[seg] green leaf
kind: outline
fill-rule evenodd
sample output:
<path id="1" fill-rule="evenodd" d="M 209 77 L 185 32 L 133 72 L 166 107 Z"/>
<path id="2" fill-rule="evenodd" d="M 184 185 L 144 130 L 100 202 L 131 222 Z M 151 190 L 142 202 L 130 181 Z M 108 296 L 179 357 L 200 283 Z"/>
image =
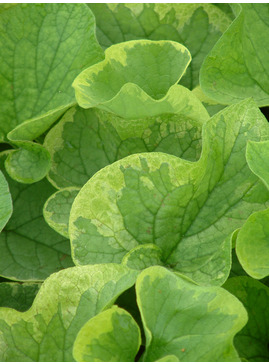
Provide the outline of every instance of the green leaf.
<path id="1" fill-rule="evenodd" d="M 83 362 L 121 362 L 119 361 L 127 362 L 134 361 L 136 355 L 140 347 L 141 341 L 140 329 L 130 314 L 126 311 L 114 305 L 113 307 L 99 314 L 88 321 L 80 330 L 76 338 L 73 349 L 73 355 L 76 361 Z"/>
<path id="2" fill-rule="evenodd" d="M 203 148 L 201 158 L 196 162 L 189 162 L 173 156 L 162 153 L 145 153 L 129 156 L 97 172 L 82 188 L 73 203 L 70 215 L 69 228 L 73 261 L 77 264 L 92 264 L 98 262 L 121 262 L 124 255 L 141 244 L 154 244 L 162 250 L 162 264 L 191 277 L 195 281 L 205 284 L 220 285 L 227 279 L 231 265 L 231 246 L 233 232 L 241 226 L 251 213 L 263 209 L 268 205 L 269 193 L 265 187 L 248 167 L 245 156 L 246 145 L 248 140 L 258 141 L 269 137 L 269 125 L 253 101 L 247 100 L 236 105 L 232 105 L 217 114 L 203 125 Z"/>
<path id="3" fill-rule="evenodd" d="M 236 253 L 238 257 L 239 261 L 246 272 L 252 277 L 257 279 L 261 279 L 269 275 L 269 209 L 257 212 L 251 215 L 247 220 L 240 230 L 237 237 L 236 244 Z"/>
<path id="4" fill-rule="evenodd" d="M 52 273 L 73 264 L 70 254 L 70 250 L 69 241 L 65 239 L 52 230 L 46 223 L 43 217 L 42 211 L 44 203 L 55 190 L 45 179 L 32 185 L 19 183 L 7 178 L 12 196 L 14 209 L 13 215 L 0 235 L 0 248 L 1 252 L 0 267 L 0 275 L 10 279 L 26 281 L 36 280 L 38 281 L 43 280 Z M 1 154 L 3 159 L 5 154 Z"/>
<path id="5" fill-rule="evenodd" d="M 166 355 L 174 355 L 181 361 L 238 361 L 238 356 L 233 345 L 233 337 L 247 323 L 247 314 L 242 304 L 236 298 L 220 287 L 206 287 L 198 286 L 183 277 L 178 276 L 161 267 L 152 267 L 143 271 L 138 277 L 136 287 L 138 305 L 140 309 L 146 337 L 146 350 L 142 358 L 143 361 L 154 361 Z"/>
<path id="6" fill-rule="evenodd" d="M 0 126 L 0 140 L 5 140 L 7 133 L 13 130 L 9 136 L 10 140 L 31 140 L 40 135 L 69 107 L 75 104 L 74 92 L 71 87 L 72 82 L 82 69 L 102 60 L 103 53 L 95 38 L 95 26 L 94 17 L 89 8 L 84 4 L 55 4 L 19 4 L 0 13 L 0 60 L 1 64 L 0 81 L 0 105 L 1 109 Z"/>
<path id="7" fill-rule="evenodd" d="M 69 226 L 69 219 L 71 207 L 75 198 L 80 190 L 74 187 L 69 187 L 71 188 L 66 188 L 58 191 L 51 195 L 44 205 L 43 212 L 44 218 L 50 227 L 60 234 L 67 238 L 69 238 L 68 230 Z"/>
<path id="8" fill-rule="evenodd" d="M 241 358 L 247 359 L 249 361 L 268 362 L 269 358 L 268 344 L 269 342 L 269 313 L 268 309 L 269 305 L 269 288 L 257 281 L 249 277 L 237 277 L 229 279 L 224 285 L 225 290 L 226 289 L 238 298 L 244 305 L 248 313 L 248 323 L 235 337 L 234 344 Z"/>
<path id="9" fill-rule="evenodd" d="M 226 105 L 222 105 L 211 99 L 204 94 L 200 86 L 197 86 L 196 88 L 192 90 L 192 91 L 203 104 L 208 112 L 210 116 L 212 116 L 226 107 Z"/>
<path id="10" fill-rule="evenodd" d="M 12 309 L 0 308 L 0 361 L 74 361 L 72 354 L 73 343 L 81 327 L 91 318 L 112 304 L 118 295 L 134 284 L 136 277 L 136 272 L 119 265 L 111 264 L 69 268 L 50 276 L 41 287 L 32 306 L 28 311 L 21 313 Z"/>
<path id="11" fill-rule="evenodd" d="M 0 233 L 1 231 L 8 221 L 11 215 L 13 210 L 12 201 L 10 193 L 8 184 L 3 174 L 0 169 Z"/>
<path id="12" fill-rule="evenodd" d="M 114 44 L 130 40 L 138 39 L 161 40 L 172 40 L 183 44 L 191 53 L 193 60 L 181 81 L 184 86 L 191 89 L 199 84 L 199 70 L 205 57 L 219 38 L 229 25 L 231 21 L 223 12 L 211 4 L 152 4 L 112 4 L 89 4 L 96 18 L 97 32 L 97 38 L 104 49 Z"/>
<path id="13" fill-rule="evenodd" d="M 114 113 L 119 116 L 128 119 L 147 117 L 167 113 L 176 113 L 195 119 L 199 108 L 202 118 L 207 117 L 207 113 L 197 98 L 187 89 L 177 84 L 184 73 L 191 59 L 189 51 L 181 44 L 170 41 L 162 41 L 136 40 L 113 45 L 105 51 L 105 60 L 88 68 L 79 75 L 73 83 L 78 104 L 84 108 L 96 107 Z"/>
<path id="14" fill-rule="evenodd" d="M 16 150 L 11 150 L 8 155 L 5 161 L 5 166 L 6 170 L 10 177 L 19 182 L 24 183 L 32 183 L 37 182 L 44 178 L 48 172 L 50 168 L 50 155 L 48 151 L 41 145 L 36 143 L 26 142 L 20 142 L 24 147 Z"/>
<path id="15" fill-rule="evenodd" d="M 19 311 L 25 311 L 30 308 L 37 293 L 39 291 L 40 285 L 39 283 L 14 283 L 4 282 L 0 284 L 0 307 L 9 307 L 15 309 Z"/>
<path id="16" fill-rule="evenodd" d="M 269 67 L 269 56 L 268 52 L 269 44 L 269 4 L 249 4 L 241 4 L 241 11 L 235 20 L 223 35 L 206 58 L 201 69 L 200 80 L 201 86 L 205 94 L 222 104 L 229 104 L 234 103 L 252 96 L 259 106 L 264 106 L 269 105 L 269 87 L 268 83 Z"/>
<path id="17" fill-rule="evenodd" d="M 250 141 L 247 146 L 246 155 L 247 160 L 249 167 L 252 171 L 254 173 L 260 178 L 267 187 L 269 190 L 269 172 L 267 167 L 269 155 L 269 141 L 257 142 L 252 142 Z"/>
<path id="18" fill-rule="evenodd" d="M 72 186 L 82 187 L 92 175 L 105 166 L 131 154 L 142 152 L 160 151 L 175 155 L 190 160 L 197 160 L 201 151 L 201 135 L 202 123 L 208 119 L 197 113 L 197 119 L 193 120 L 179 115 L 163 114 L 156 117 L 128 120 L 120 118 L 112 114 L 94 109 L 85 110 L 78 107 L 69 110 L 55 127 L 50 130 L 45 139 L 44 146 L 49 152 L 52 158 L 52 165 L 48 175 L 49 180 L 55 187 L 60 188 Z"/>
<path id="19" fill-rule="evenodd" d="M 162 250 L 157 246 L 153 244 L 146 244 L 142 245 L 139 245 L 131 250 L 123 257 L 122 264 L 127 266 L 132 269 L 142 270 L 150 266 L 157 265 L 162 265 L 161 257 L 162 255 Z"/>
<path id="20" fill-rule="evenodd" d="M 157 360 L 154 361 L 158 362 L 177 362 L 179 361 L 177 357 L 174 355 L 167 355 Z"/>

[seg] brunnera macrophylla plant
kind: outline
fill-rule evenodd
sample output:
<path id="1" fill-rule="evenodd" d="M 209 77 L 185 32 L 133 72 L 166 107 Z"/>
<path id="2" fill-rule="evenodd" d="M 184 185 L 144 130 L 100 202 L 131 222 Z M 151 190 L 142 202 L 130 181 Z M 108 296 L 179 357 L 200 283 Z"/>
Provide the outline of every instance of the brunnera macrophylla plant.
<path id="1" fill-rule="evenodd" d="M 167 361 L 269 361 L 269 164 L 269 127 L 267 119 L 269 102 L 269 72 L 268 68 L 269 4 L 89 4 L 0 4 L 0 249 L 0 361 L 146 361 L 150 362 Z"/>

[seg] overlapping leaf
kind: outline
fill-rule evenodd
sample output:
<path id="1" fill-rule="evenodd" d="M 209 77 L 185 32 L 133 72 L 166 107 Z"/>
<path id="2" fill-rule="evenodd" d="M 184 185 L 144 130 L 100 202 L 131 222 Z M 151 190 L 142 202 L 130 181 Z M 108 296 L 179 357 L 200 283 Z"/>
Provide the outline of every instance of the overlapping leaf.
<path id="1" fill-rule="evenodd" d="M 7 308 L 0 308 L 0 361 L 73 361 L 72 350 L 76 336 L 82 326 L 91 318 L 113 303 L 117 296 L 135 283 L 136 273 L 124 267 L 110 264 L 94 266 L 69 268 L 50 276 L 41 287 L 31 308 L 23 313 Z"/>
<path id="2" fill-rule="evenodd" d="M 211 98 L 223 104 L 229 104 L 237 102 L 248 97 L 253 97 L 259 106 L 264 106 L 269 105 L 269 86 L 268 82 L 269 72 L 269 4 L 252 4 L 241 4 L 241 10 L 236 19 L 207 56 L 201 69 L 201 75 L 200 80 L 203 91 Z"/>
<path id="3" fill-rule="evenodd" d="M 211 4 L 121 4 L 99 4 L 89 4 L 96 18 L 97 28 L 97 36 L 101 45 L 106 48 L 114 44 L 130 40 L 139 39 L 162 40 L 172 40 L 184 44 L 189 50 L 193 59 L 186 73 L 180 83 L 191 90 L 199 84 L 199 71 L 204 58 L 222 34 L 230 24 L 230 19 L 220 10 Z"/>
<path id="4" fill-rule="evenodd" d="M 237 277 L 229 279 L 224 285 L 225 290 L 226 289 L 238 298 L 244 305 L 248 313 L 248 323 L 235 337 L 234 344 L 241 358 L 246 361 L 253 361 L 268 362 L 269 356 L 268 346 L 269 340 L 269 313 L 268 309 L 269 305 L 269 288 L 257 281 L 249 277 Z"/>
<path id="5" fill-rule="evenodd" d="M 97 107 L 127 119 L 131 119 L 152 116 L 168 113 L 175 113 L 195 119 L 199 110 L 201 116 L 205 115 L 206 111 L 202 105 L 192 93 L 184 87 L 177 84 L 184 73 L 191 59 L 189 51 L 182 45 L 176 42 L 168 41 L 158 41 L 140 40 L 121 43 L 112 46 L 105 51 L 105 60 L 84 70 L 75 80 L 73 84 L 78 104 L 84 108 Z"/>
<path id="6" fill-rule="evenodd" d="M 203 150 L 199 162 L 188 162 L 176 157 L 161 153 L 139 154 L 127 157 L 97 172 L 81 190 L 75 200 L 71 210 L 69 231 L 71 240 L 73 258 L 76 264 L 91 264 L 95 262 L 120 262 L 127 253 L 141 244 L 156 244 L 162 251 L 162 259 L 163 264 L 183 273 L 195 280 L 207 284 L 221 284 L 227 279 L 231 264 L 231 239 L 233 231 L 240 227 L 252 212 L 264 209 L 268 200 L 268 191 L 248 167 L 245 156 L 247 140 L 266 140 L 269 136 L 268 124 L 254 103 L 250 99 L 223 110 L 204 124 L 203 137 Z"/>
<path id="7" fill-rule="evenodd" d="M 56 233 L 45 222 L 42 212 L 44 203 L 47 199 L 55 190 L 45 179 L 37 183 L 29 185 L 18 183 L 8 178 L 9 185 L 13 201 L 14 212 L 8 223 L 0 235 L 0 247 L 1 251 L 0 268 L 0 276 L 2 276 L 17 280 L 42 280 L 52 273 L 66 267 L 73 265 L 70 255 L 70 248 L 69 241 Z M 3 160 L 5 154 L 2 157 Z"/>
<path id="8" fill-rule="evenodd" d="M 12 152 L 6 162 L 8 172 L 12 178 L 23 183 L 31 183 L 42 179 L 48 172 L 50 165 L 50 159 L 46 150 L 39 145 L 29 142 L 47 130 L 70 106 L 75 104 L 74 92 L 70 85 L 82 69 L 102 60 L 103 53 L 95 38 L 95 23 L 93 15 L 85 4 L 19 4 L 4 11 L 0 14 L 0 61 L 1 65 L 0 78 L 0 105 L 1 109 L 0 122 L 0 141 L 10 140 L 21 149 Z"/>
<path id="9" fill-rule="evenodd" d="M 16 128 L 11 134 L 12 140 L 26 139 L 31 140 L 42 133 L 71 105 L 75 103 L 74 92 L 71 87 L 73 80 L 81 70 L 103 59 L 103 53 L 95 38 L 95 25 L 94 18 L 88 7 L 84 4 L 20 4 L 6 10 L 0 14 L 0 31 L 1 35 L 0 52 L 1 65 L 0 90 L 1 117 L 0 121 L 1 135 L 0 139 L 4 139 L 9 131 Z"/>
<path id="10" fill-rule="evenodd" d="M 45 219 L 49 226 L 55 230 L 60 234 L 69 239 L 68 229 L 69 223 L 69 217 L 72 204 L 79 191 L 78 188 L 71 187 L 64 189 L 60 190 L 51 195 L 44 205 L 43 214 Z"/>
<path id="11" fill-rule="evenodd" d="M 269 224 L 269 209 L 257 212 L 249 217 L 249 218 L 240 230 L 236 242 L 236 251 L 239 261 L 246 272 L 251 276 L 258 279 L 264 278 L 269 275 L 269 232 L 268 228 Z M 269 144 L 267 140 L 263 142 L 250 142 L 248 143 L 246 155 L 248 164 L 251 170 L 262 180 L 265 185 L 269 188 L 268 160 L 269 152 Z"/>
<path id="12" fill-rule="evenodd" d="M 238 361 L 238 356 L 233 344 L 233 337 L 247 323 L 247 314 L 242 304 L 232 295 L 220 287 L 199 287 L 188 280 L 160 267 L 152 267 L 143 271 L 137 279 L 136 288 L 138 304 L 141 314 L 146 336 L 146 348 L 142 361 L 154 361 L 166 355 L 174 355 L 181 361 L 197 362 L 202 361 Z"/>
<path id="13" fill-rule="evenodd" d="M 139 349 L 141 343 L 140 332 L 139 328 L 132 316 L 126 311 L 114 305 L 112 308 L 102 312 L 88 321 L 81 329 L 78 334 L 74 345 L 73 354 L 76 361 L 83 362 L 94 362 L 98 361 L 105 362 L 120 362 L 118 361 L 128 362 L 133 361 Z"/>
<path id="14" fill-rule="evenodd" d="M 44 145 L 52 157 L 52 164 L 48 176 L 50 182 L 58 188 L 73 186 L 82 187 L 94 173 L 105 166 L 131 154 L 144 152 L 159 151 L 171 154 L 190 160 L 197 160 L 201 151 L 201 135 L 202 123 L 208 119 L 207 113 L 197 113 L 195 120 L 179 115 L 164 114 L 152 117 L 130 120 L 123 119 L 106 112 L 101 112 L 96 109 L 84 110 L 78 107 L 68 111 L 57 125 L 47 134 Z"/>

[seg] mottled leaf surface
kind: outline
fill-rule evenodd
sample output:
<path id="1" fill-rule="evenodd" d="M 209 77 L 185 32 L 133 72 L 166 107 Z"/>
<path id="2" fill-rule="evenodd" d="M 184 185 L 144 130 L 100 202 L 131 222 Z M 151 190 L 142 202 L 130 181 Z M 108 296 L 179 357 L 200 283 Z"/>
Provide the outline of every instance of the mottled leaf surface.
<path id="1" fill-rule="evenodd" d="M 269 358 L 269 351 L 268 347 L 269 341 L 269 313 L 268 309 L 269 305 L 269 288 L 263 284 L 249 277 L 236 277 L 228 280 L 223 287 L 226 289 L 239 299 L 244 305 L 248 313 L 248 320 L 247 324 L 235 337 L 234 344 L 241 358 L 249 361 L 268 362 Z"/>
<path id="2" fill-rule="evenodd" d="M 138 277 L 136 285 L 137 298 L 146 336 L 146 350 L 142 357 L 142 361 L 154 361 L 166 355 L 174 355 L 181 361 L 190 361 L 194 362 L 205 361 L 240 361 L 233 345 L 233 339 L 235 335 L 247 323 L 247 314 L 241 302 L 222 288 L 218 287 L 207 287 L 197 286 L 188 280 L 173 273 L 162 267 L 152 267 L 143 271 Z"/>
<path id="3" fill-rule="evenodd" d="M 23 313 L 7 308 L 0 308 L 0 361 L 74 361 L 72 354 L 73 343 L 81 327 L 91 318 L 112 304 L 118 295 L 134 284 L 136 277 L 136 272 L 121 266 L 112 264 L 82 267 L 73 267 L 51 275 L 42 285 L 31 308 Z"/>
<path id="4" fill-rule="evenodd" d="M 76 186 L 81 187 L 99 170 L 107 165 L 127 156 L 136 153 L 157 151 L 164 152 L 186 159 L 195 161 L 199 158 L 201 151 L 201 135 L 202 123 L 208 119 L 208 114 L 205 118 L 202 114 L 196 113 L 197 120 L 193 120 L 187 117 L 180 115 L 164 114 L 152 117 L 130 120 L 123 119 L 112 114 L 94 109 L 85 110 L 78 107 L 68 111 L 57 125 L 49 131 L 45 139 L 44 145 L 51 155 L 52 161 L 51 168 L 48 174 L 49 181 L 57 188 Z"/>
<path id="5" fill-rule="evenodd" d="M 88 4 L 96 17 L 97 37 L 103 48 L 107 48 L 113 44 L 136 39 L 164 40 L 172 40 L 183 44 L 188 48 L 192 56 L 192 61 L 180 83 L 191 90 L 199 84 L 199 71 L 205 57 L 230 23 L 230 19 L 223 11 L 218 9 L 213 4 L 152 4 L 109 4 L 99 4 Z"/>
<path id="6" fill-rule="evenodd" d="M 76 361 L 83 362 L 133 362 L 141 344 L 140 330 L 134 319 L 132 317 L 128 312 L 114 305 L 112 308 L 102 312 L 88 321 L 81 329 L 78 334 L 74 343 L 73 354 Z"/>
<path id="7" fill-rule="evenodd" d="M 85 4 L 55 4 L 19 4 L 0 13 L 0 60 L 1 64 L 0 81 L 0 103 L 1 107 L 0 130 L 0 140 L 5 139 L 8 132 L 18 127 L 10 136 L 12 140 L 31 139 L 41 134 L 69 107 L 75 103 L 74 92 L 70 85 L 82 69 L 102 60 L 103 53 L 95 38 L 95 23 L 93 14 Z"/>
<path id="8" fill-rule="evenodd" d="M 248 4 L 241 4 L 241 10 L 234 22 L 230 26 L 207 56 L 201 69 L 200 81 L 203 91 L 210 97 L 223 104 L 230 104 L 252 96 L 259 106 L 264 106 L 269 105 L 269 85 L 268 83 L 269 71 L 269 4 L 246 3 Z"/>
<path id="9" fill-rule="evenodd" d="M 127 119 L 131 119 L 170 113 L 177 113 L 195 119 L 198 111 L 205 116 L 207 112 L 197 98 L 186 88 L 177 84 L 191 60 L 191 56 L 187 48 L 177 42 L 166 41 L 135 40 L 114 45 L 105 50 L 105 61 L 92 66 L 80 73 L 73 83 L 78 104 L 84 108 L 96 107 L 114 113 L 119 116 Z"/>
<path id="10" fill-rule="evenodd" d="M 74 187 L 69 187 L 71 188 L 66 188 L 58 191 L 49 197 L 44 206 L 43 213 L 45 220 L 49 226 L 60 234 L 69 239 L 68 228 L 69 230 L 69 219 L 71 207 L 75 198 L 80 190 Z"/>
<path id="11" fill-rule="evenodd" d="M 257 141 L 267 139 L 269 135 L 268 124 L 254 103 L 250 99 L 226 108 L 204 124 L 203 135 L 203 148 L 201 157 L 198 162 L 189 162 L 173 156 L 162 153 L 142 153 L 127 157 L 97 172 L 81 189 L 71 208 L 69 231 L 73 257 L 75 264 L 92 264 L 96 262 L 120 262 L 127 253 L 139 245 L 146 244 L 156 244 L 162 251 L 162 259 L 163 264 L 190 277 L 197 282 L 220 285 L 227 279 L 231 265 L 231 254 L 232 232 L 242 226 L 251 213 L 265 208 L 269 197 L 267 189 L 249 169 L 245 156 L 247 140 Z"/>

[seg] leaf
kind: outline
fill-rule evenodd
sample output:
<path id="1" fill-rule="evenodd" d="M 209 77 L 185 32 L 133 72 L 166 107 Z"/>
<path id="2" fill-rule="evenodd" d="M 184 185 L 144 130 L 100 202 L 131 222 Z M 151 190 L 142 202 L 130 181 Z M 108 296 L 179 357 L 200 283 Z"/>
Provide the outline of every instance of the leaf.
<path id="1" fill-rule="evenodd" d="M 247 160 L 249 167 L 252 171 L 254 173 L 260 178 L 267 187 L 269 190 L 269 174 L 267 166 L 268 162 L 269 152 L 269 141 L 255 142 L 250 141 L 247 146 L 246 155 Z"/>
<path id="2" fill-rule="evenodd" d="M 150 266 L 157 265 L 162 265 L 161 257 L 162 255 L 162 250 L 157 246 L 153 244 L 146 244 L 142 245 L 139 245 L 131 250 L 123 257 L 122 264 L 127 266 L 132 269 L 142 270 Z"/>
<path id="3" fill-rule="evenodd" d="M 200 80 L 202 89 L 206 95 L 222 104 L 229 104 L 234 103 L 249 97 L 253 97 L 259 107 L 269 105 L 269 87 L 268 82 L 269 66 L 269 56 L 268 52 L 269 44 L 269 4 L 248 4 L 241 4 L 241 11 L 235 20 L 216 44 L 206 58 L 201 69 Z"/>
<path id="4" fill-rule="evenodd" d="M 207 116 L 206 110 L 193 94 L 187 89 L 177 84 L 184 73 L 191 59 L 189 51 L 181 44 L 170 41 L 135 40 L 114 45 L 105 51 L 105 60 L 91 67 L 80 73 L 73 83 L 78 104 L 84 108 L 97 107 L 127 119 L 139 118 L 158 115 L 165 113 L 176 113 L 195 119 L 199 108 L 202 118 Z"/>
<path id="5" fill-rule="evenodd" d="M 268 262 L 269 256 L 269 233 L 268 228 L 269 214 L 269 210 L 264 210 L 251 215 L 240 230 L 238 236 L 236 243 L 236 249 L 238 258 L 242 266 L 247 273 L 254 278 L 259 279 L 263 278 L 269 275 L 269 266 Z M 268 189 L 269 187 L 269 176 L 267 168 L 269 152 L 269 144 L 267 141 L 259 142 L 250 142 L 247 144 L 246 156 L 249 167 L 263 182 Z"/>
<path id="6" fill-rule="evenodd" d="M 13 210 L 12 201 L 10 193 L 8 184 L 3 174 L 0 169 L 0 233 L 1 231 L 8 221 L 11 215 Z"/>
<path id="7" fill-rule="evenodd" d="M 75 186 L 82 187 L 94 173 L 107 165 L 128 155 L 140 152 L 162 151 L 190 160 L 197 160 L 201 151 L 201 133 L 202 123 L 208 119 L 197 113 L 197 121 L 180 115 L 164 114 L 152 117 L 130 120 L 123 119 L 106 112 L 101 112 L 96 109 L 85 110 L 78 107 L 69 110 L 55 127 L 50 130 L 45 139 L 44 146 L 50 153 L 52 160 L 52 165 L 48 175 L 49 180 L 55 187 L 59 188 Z"/>
<path id="8" fill-rule="evenodd" d="M 204 94 L 200 86 L 197 86 L 196 88 L 192 90 L 192 91 L 203 104 L 208 112 L 210 116 L 212 116 L 227 106 L 219 104 L 217 102 L 211 99 Z"/>
<path id="9" fill-rule="evenodd" d="M 22 283 L 7 282 L 0 283 L 0 307 L 9 307 L 17 310 L 22 312 L 28 310 L 32 304 L 35 297 L 40 287 L 40 283 L 26 283 L 20 284 Z"/>
<path id="10" fill-rule="evenodd" d="M 269 315 L 268 311 L 269 301 L 269 288 L 257 281 L 249 277 L 237 277 L 229 279 L 224 285 L 225 290 L 226 289 L 238 298 L 244 305 L 248 313 L 248 323 L 235 337 L 234 344 L 241 358 L 254 362 L 255 361 L 268 362 L 269 356 L 268 348 L 269 336 Z"/>
<path id="11" fill-rule="evenodd" d="M 195 281 L 208 285 L 221 285 L 228 277 L 231 265 L 231 243 L 233 232 L 241 226 L 251 213 L 263 209 L 267 206 L 269 195 L 267 190 L 254 174 L 249 170 L 245 156 L 246 144 L 248 140 L 266 140 L 269 132 L 268 124 L 252 100 L 247 100 L 224 109 L 203 125 L 203 148 L 201 158 L 196 162 L 189 162 L 173 156 L 162 153 L 143 153 L 130 156 L 100 170 L 82 187 L 73 204 L 70 215 L 69 230 L 74 264 L 92 264 L 98 262 L 120 262 L 129 251 L 142 244 L 154 244 L 162 250 L 162 261 L 164 265 L 188 276 Z"/>
<path id="12" fill-rule="evenodd" d="M 26 142 L 22 142 L 23 148 L 15 150 L 11 150 L 8 155 L 5 161 L 5 167 L 7 172 L 11 178 L 19 182 L 24 183 L 32 183 L 37 182 L 44 178 L 48 172 L 50 168 L 50 154 L 43 146 L 36 143 Z"/>
<path id="13" fill-rule="evenodd" d="M 179 361 L 177 357 L 174 355 L 167 355 L 155 361 L 158 362 L 177 362 Z"/>
<path id="14" fill-rule="evenodd" d="M 45 180 L 32 184 L 23 184 L 13 181 L 7 177 L 13 201 L 14 211 L 12 216 L 5 228 L 0 235 L 0 247 L 1 251 L 0 268 L 0 275 L 14 280 L 29 281 L 38 281 L 43 280 L 52 273 L 68 266 L 73 265 L 70 255 L 70 250 L 69 241 L 65 239 L 56 233 L 48 226 L 44 220 L 42 212 L 43 206 L 47 198 L 56 190 Z M 2 161 L 5 154 L 2 153 Z"/>
<path id="15" fill-rule="evenodd" d="M 97 38 L 104 49 L 114 44 L 135 39 L 166 40 L 172 40 L 183 44 L 191 53 L 193 60 L 181 81 L 184 86 L 192 89 L 199 84 L 199 70 L 205 57 L 219 38 L 224 30 L 229 26 L 230 20 L 224 13 L 211 4 L 168 4 L 162 3 L 152 4 L 111 4 L 104 4 L 98 3 L 89 5 L 95 16 L 97 25 Z"/>
<path id="16" fill-rule="evenodd" d="M 91 318 L 111 305 L 119 294 L 134 284 L 136 277 L 136 272 L 121 266 L 111 264 L 69 268 L 50 276 L 41 287 L 32 306 L 28 311 L 21 313 L 12 309 L 0 308 L 0 360 L 5 361 L 74 361 L 72 354 L 73 343 L 81 327 Z"/>
<path id="17" fill-rule="evenodd" d="M 69 226 L 69 217 L 72 204 L 80 189 L 73 187 L 60 190 L 51 195 L 44 205 L 43 212 L 44 218 L 50 227 L 63 236 L 69 238 L 68 230 Z"/>
<path id="18" fill-rule="evenodd" d="M 130 314 L 126 311 L 114 305 L 113 307 L 99 314 L 91 319 L 82 327 L 77 336 L 74 344 L 73 355 L 76 361 L 83 362 L 117 362 L 121 361 L 125 362 L 134 361 L 136 354 L 138 351 L 141 343 L 140 330 L 138 326 Z"/>
<path id="19" fill-rule="evenodd" d="M 103 53 L 95 38 L 95 24 L 93 15 L 85 4 L 50 4 L 19 4 L 0 13 L 0 31 L 1 37 L 0 48 L 1 52 L 0 97 L 1 112 L 0 127 L 0 139 L 5 140 L 7 133 L 13 130 L 9 136 L 10 140 L 31 140 L 47 130 L 67 108 L 75 104 L 74 92 L 70 86 L 72 82 L 82 69 L 102 60 Z"/>
<path id="20" fill-rule="evenodd" d="M 257 279 L 261 279 L 269 275 L 269 209 L 257 212 L 251 215 L 247 220 L 240 230 L 237 237 L 236 244 L 236 253 L 238 257 L 239 261 L 246 272 L 252 277 Z"/>
<path id="21" fill-rule="evenodd" d="M 238 356 L 233 345 L 233 337 L 247 323 L 247 314 L 242 304 L 236 298 L 220 287 L 206 287 L 198 286 L 183 277 L 178 276 L 161 267 L 152 267 L 143 271 L 138 277 L 136 287 L 138 305 L 140 309 L 146 337 L 146 350 L 141 361 L 154 361 L 166 355 L 175 355 L 179 361 L 238 361 Z"/>

